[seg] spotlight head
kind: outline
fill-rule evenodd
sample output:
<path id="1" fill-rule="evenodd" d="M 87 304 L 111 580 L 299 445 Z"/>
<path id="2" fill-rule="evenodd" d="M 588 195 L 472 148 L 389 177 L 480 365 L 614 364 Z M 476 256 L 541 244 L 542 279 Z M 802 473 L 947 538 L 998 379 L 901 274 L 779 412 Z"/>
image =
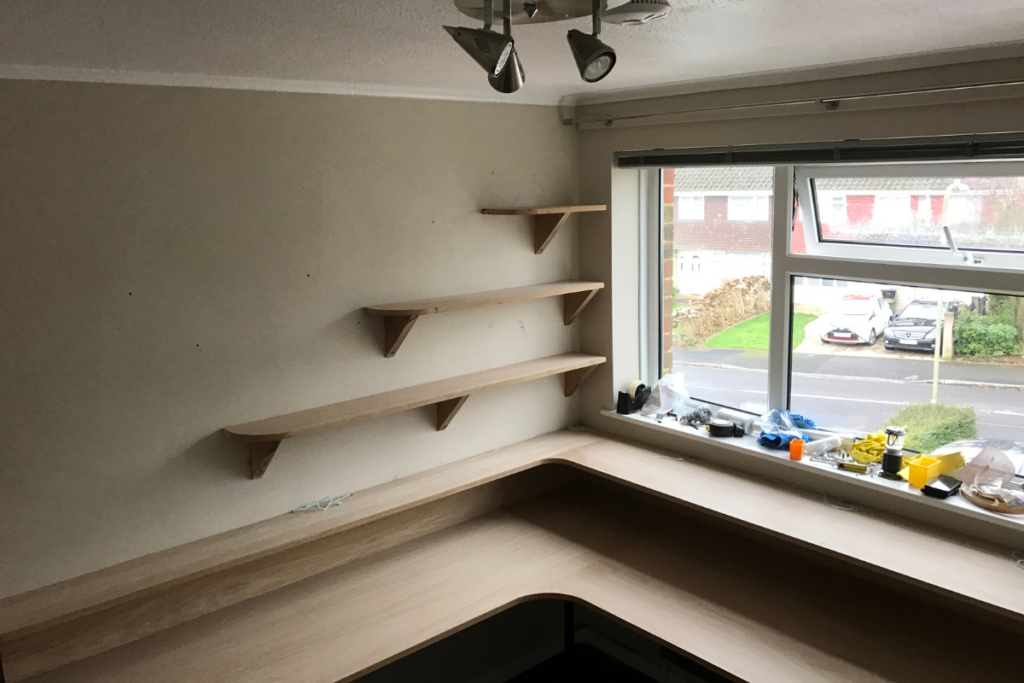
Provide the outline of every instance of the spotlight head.
<path id="1" fill-rule="evenodd" d="M 460 27 L 443 26 L 452 37 L 484 70 L 488 72 L 489 78 L 498 77 L 503 73 L 514 50 L 514 42 L 511 36 L 500 34 L 492 31 Z"/>
<path id="2" fill-rule="evenodd" d="M 503 71 L 497 75 L 489 75 L 488 80 L 492 88 L 500 92 L 507 94 L 513 93 L 520 89 L 525 82 L 525 73 L 517 53 L 513 47 L 510 54 L 505 67 Z"/>
<path id="3" fill-rule="evenodd" d="M 601 80 L 611 72 L 616 62 L 616 54 L 614 50 L 602 42 L 596 37 L 572 28 L 568 33 L 567 39 L 582 79 L 590 84 Z"/>

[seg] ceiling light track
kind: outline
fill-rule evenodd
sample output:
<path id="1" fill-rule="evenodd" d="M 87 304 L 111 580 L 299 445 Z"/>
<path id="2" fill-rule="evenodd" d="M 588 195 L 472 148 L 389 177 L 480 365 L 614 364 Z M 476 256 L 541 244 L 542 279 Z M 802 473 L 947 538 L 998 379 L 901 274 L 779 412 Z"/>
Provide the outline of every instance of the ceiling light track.
<path id="1" fill-rule="evenodd" d="M 469 16 L 483 20 L 483 29 L 443 26 L 453 38 L 488 74 L 488 81 L 495 90 L 508 94 L 514 93 L 525 84 L 525 72 L 516 50 L 511 28 L 513 23 L 561 21 L 591 15 L 593 31 L 589 34 L 574 28 L 567 33 L 567 41 L 581 78 L 588 83 L 595 83 L 607 77 L 616 65 L 617 57 L 615 50 L 599 39 L 602 27 L 602 5 L 607 6 L 609 0 L 503 0 L 502 17 L 503 33 L 493 31 L 493 0 L 482 0 L 482 7 L 476 4 L 479 0 L 455 0 L 456 7 Z M 668 0 L 630 0 L 624 4 L 604 11 L 604 16 L 612 23 L 624 25 L 637 25 L 666 16 L 672 8 Z"/>

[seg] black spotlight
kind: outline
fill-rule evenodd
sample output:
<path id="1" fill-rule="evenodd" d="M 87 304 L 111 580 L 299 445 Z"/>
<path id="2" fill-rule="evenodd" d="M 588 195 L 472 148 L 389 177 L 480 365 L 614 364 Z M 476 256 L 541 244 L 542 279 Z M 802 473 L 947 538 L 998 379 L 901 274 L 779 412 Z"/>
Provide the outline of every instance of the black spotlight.
<path id="1" fill-rule="evenodd" d="M 489 30 L 444 26 L 456 42 L 482 67 L 488 72 L 489 77 L 495 77 L 502 73 L 514 48 L 514 42 L 510 36 L 506 36 Z"/>
<path id="2" fill-rule="evenodd" d="M 613 48 L 606 45 L 598 39 L 601 30 L 600 7 L 600 0 L 593 0 L 593 33 L 590 35 L 575 29 L 569 31 L 567 37 L 568 42 L 582 79 L 589 83 L 598 82 L 608 75 L 614 67 L 616 62 L 616 54 Z"/>

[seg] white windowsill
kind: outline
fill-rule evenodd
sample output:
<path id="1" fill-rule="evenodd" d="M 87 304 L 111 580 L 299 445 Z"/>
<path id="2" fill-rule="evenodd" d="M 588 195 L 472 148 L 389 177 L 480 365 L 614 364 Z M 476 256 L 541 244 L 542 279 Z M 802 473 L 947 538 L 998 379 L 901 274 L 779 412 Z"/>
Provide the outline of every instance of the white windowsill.
<path id="1" fill-rule="evenodd" d="M 788 452 L 770 449 L 760 446 L 752 434 L 743 437 L 721 438 L 713 437 L 705 430 L 699 430 L 667 420 L 659 424 L 655 418 L 642 417 L 638 414 L 622 415 L 612 410 L 601 410 L 602 417 L 671 435 L 679 440 L 680 449 L 685 450 L 686 445 L 699 443 L 703 446 L 713 443 L 715 447 L 749 456 L 782 468 L 801 468 L 804 472 L 811 471 L 849 488 L 853 500 L 856 490 L 860 489 L 876 493 L 880 492 L 935 509 L 946 514 L 954 514 L 998 525 L 1017 534 L 1024 534 L 1024 515 L 1014 516 L 990 512 L 974 505 L 958 495 L 943 499 L 936 499 L 925 495 L 905 482 L 895 482 L 880 477 L 839 470 L 822 463 L 813 462 L 807 459 L 800 461 L 791 461 Z M 946 526 L 941 519 L 928 520 L 940 526 Z"/>

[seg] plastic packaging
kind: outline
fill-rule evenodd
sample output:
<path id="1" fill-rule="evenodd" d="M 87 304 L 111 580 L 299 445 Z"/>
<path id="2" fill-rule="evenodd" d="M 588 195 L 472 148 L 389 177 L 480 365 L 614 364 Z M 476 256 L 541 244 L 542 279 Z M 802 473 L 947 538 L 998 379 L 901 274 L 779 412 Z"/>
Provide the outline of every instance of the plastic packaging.
<path id="1" fill-rule="evenodd" d="M 770 448 L 782 450 L 788 449 L 791 442 L 795 439 L 808 440 L 791 418 L 789 414 L 783 411 L 773 410 L 761 418 L 762 425 L 758 443 L 763 446 Z"/>
<path id="2" fill-rule="evenodd" d="M 805 444 L 803 451 L 806 456 L 812 457 L 824 454 L 840 448 L 842 444 L 842 439 L 838 436 L 832 436 L 826 438 L 813 440 Z"/>
<path id="3" fill-rule="evenodd" d="M 675 373 L 663 376 L 654 387 L 650 397 L 641 410 L 641 416 L 648 417 L 673 412 L 679 415 L 689 412 L 688 408 L 689 396 L 686 390 L 682 373 Z M 678 403 L 680 408 L 675 409 Z"/>
<path id="4" fill-rule="evenodd" d="M 1013 464 L 1005 453 L 996 448 L 987 447 L 982 450 L 962 469 L 958 478 L 967 486 L 990 486 L 996 488 L 1008 488 L 1013 479 L 1015 473 Z"/>

